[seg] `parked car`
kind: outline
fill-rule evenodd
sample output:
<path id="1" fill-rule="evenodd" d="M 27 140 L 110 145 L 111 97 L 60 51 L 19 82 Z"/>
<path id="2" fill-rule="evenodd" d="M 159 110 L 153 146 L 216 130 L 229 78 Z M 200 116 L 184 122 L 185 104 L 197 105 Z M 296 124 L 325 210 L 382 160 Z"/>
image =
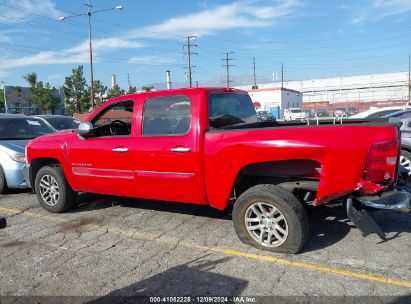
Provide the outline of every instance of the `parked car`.
<path id="1" fill-rule="evenodd" d="M 340 116 L 348 116 L 346 108 L 341 107 L 337 107 L 336 109 L 335 107 L 333 114 L 335 117 Z"/>
<path id="2" fill-rule="evenodd" d="M 27 145 L 25 175 L 41 206 L 50 212 L 62 212 L 75 205 L 78 191 L 204 205 L 222 210 L 227 208 L 232 201 L 234 205 L 232 213 L 235 230 L 242 241 L 257 248 L 280 252 L 295 253 L 300 251 L 309 237 L 309 221 L 304 204 L 317 206 L 329 202 L 339 201 L 346 204 L 347 215 L 365 235 L 375 232 L 384 237 L 383 233 L 368 214 L 365 207 L 410 211 L 410 192 L 392 191 L 396 181 L 399 140 L 398 126 L 382 120 L 370 124 L 365 121 L 334 124 L 333 120 L 321 120 L 319 125 L 307 126 L 306 122 L 259 122 L 251 99 L 246 91 L 223 88 L 196 88 L 147 92 L 116 97 L 97 109 L 78 127 L 77 132 L 61 132 L 34 139 Z M 174 106 L 185 101 L 188 106 L 179 107 Z M 115 120 L 107 121 L 107 115 Z"/>
<path id="3" fill-rule="evenodd" d="M 0 114 L 0 193 L 4 193 L 9 188 L 27 188 L 28 186 L 24 178 L 23 171 L 23 166 L 25 162 L 25 147 L 30 140 L 39 136 L 55 132 L 55 131 L 38 118 L 30 117 L 22 115 L 4 114 Z"/>
<path id="4" fill-rule="evenodd" d="M 306 112 L 305 113 L 307 118 L 314 118 L 315 116 L 315 114 L 313 110 L 307 109 L 302 111 Z"/>
<path id="5" fill-rule="evenodd" d="M 70 116 L 56 115 L 35 115 L 37 116 L 32 116 L 38 118 L 55 130 L 57 131 L 77 129 L 78 125 L 82 122 Z"/>
<path id="6" fill-rule="evenodd" d="M 347 115 L 350 116 L 354 115 L 354 114 L 358 113 L 358 111 L 357 107 L 348 107 L 347 111 Z"/>
<path id="7" fill-rule="evenodd" d="M 257 111 L 257 118 L 261 121 L 274 121 L 276 119 L 272 113 L 268 111 Z"/>
<path id="8" fill-rule="evenodd" d="M 399 106 L 392 106 L 388 107 L 375 108 L 362 112 L 360 112 L 351 116 L 349 117 L 353 119 L 360 118 L 380 118 L 389 114 L 402 110 L 405 107 Z"/>
<path id="9" fill-rule="evenodd" d="M 403 109 L 403 110 L 392 113 L 383 117 L 388 119 L 393 117 L 401 119 L 402 125 L 400 129 L 401 131 L 401 152 L 400 159 L 399 163 L 404 169 L 408 171 L 408 175 L 411 175 L 411 109 Z"/>
<path id="10" fill-rule="evenodd" d="M 322 108 L 320 109 L 316 112 L 316 116 L 319 117 L 329 117 L 330 115 L 330 113 L 326 110 L 328 109 Z"/>
<path id="11" fill-rule="evenodd" d="M 289 108 L 284 110 L 284 119 L 289 121 L 290 120 L 300 120 L 304 118 L 307 118 L 307 116 L 305 112 L 299 108 Z"/>

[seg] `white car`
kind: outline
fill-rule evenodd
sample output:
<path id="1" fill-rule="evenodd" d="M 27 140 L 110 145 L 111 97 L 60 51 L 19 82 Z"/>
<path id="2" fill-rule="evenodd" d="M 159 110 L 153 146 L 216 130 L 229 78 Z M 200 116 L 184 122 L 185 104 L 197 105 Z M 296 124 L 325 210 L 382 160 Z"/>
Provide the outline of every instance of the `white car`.
<path id="1" fill-rule="evenodd" d="M 300 120 L 304 118 L 307 118 L 307 113 L 302 110 L 303 109 L 297 108 L 289 108 L 284 110 L 284 120 Z"/>
<path id="2" fill-rule="evenodd" d="M 389 106 L 391 107 L 386 107 L 369 109 L 369 110 L 355 114 L 349 117 L 350 119 L 369 118 L 380 118 L 387 115 L 401 110 L 405 108 L 402 106 Z"/>

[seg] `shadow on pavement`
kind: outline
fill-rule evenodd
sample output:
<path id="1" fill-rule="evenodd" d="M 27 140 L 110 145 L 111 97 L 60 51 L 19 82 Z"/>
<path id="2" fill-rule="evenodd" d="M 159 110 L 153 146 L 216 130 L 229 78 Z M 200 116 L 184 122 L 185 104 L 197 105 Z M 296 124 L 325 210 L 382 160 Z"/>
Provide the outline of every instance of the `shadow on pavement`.
<path id="1" fill-rule="evenodd" d="M 227 257 L 222 259 L 214 260 L 202 261 L 198 259 L 172 268 L 148 278 L 123 288 L 114 291 L 102 297 L 87 303 L 130 303 L 126 300 L 134 300 L 129 297 L 137 296 L 145 296 L 168 297 L 177 296 L 181 297 L 208 296 L 235 296 L 240 294 L 247 287 L 248 282 L 244 280 L 213 272 L 212 270 L 219 264 L 224 263 L 231 259 Z"/>
<path id="2" fill-rule="evenodd" d="M 337 205 L 338 206 L 323 206 L 313 207 L 310 210 L 309 215 L 311 234 L 311 238 L 307 243 L 302 252 L 308 252 L 325 248 L 343 239 L 349 232 L 353 225 L 349 220 L 345 211 L 341 206 Z"/>
<path id="3" fill-rule="evenodd" d="M 224 220 L 231 220 L 231 214 L 232 208 L 230 205 L 226 210 L 222 211 L 218 210 L 207 205 L 201 205 L 189 204 L 174 202 L 170 202 L 150 200 L 101 195 L 86 193 L 79 195 L 79 206 L 68 211 L 68 213 L 75 213 L 108 208 L 115 206 L 119 206 L 129 208 L 135 208 L 148 210 L 161 211 L 191 215 L 196 215 L 206 217 L 223 219 Z"/>

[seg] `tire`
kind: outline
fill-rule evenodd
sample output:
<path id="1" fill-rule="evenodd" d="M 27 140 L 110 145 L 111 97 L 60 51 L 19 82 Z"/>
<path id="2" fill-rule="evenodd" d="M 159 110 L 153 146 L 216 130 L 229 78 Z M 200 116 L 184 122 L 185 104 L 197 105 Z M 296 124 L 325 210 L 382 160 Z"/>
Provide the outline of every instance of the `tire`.
<path id="1" fill-rule="evenodd" d="M 73 191 L 68 183 L 60 166 L 45 166 L 39 170 L 35 178 L 35 187 L 37 198 L 41 206 L 48 211 L 54 213 L 61 213 L 71 208 L 75 204 L 77 197 L 77 193 Z"/>
<path id="2" fill-rule="evenodd" d="M 411 153 L 405 150 L 401 150 L 400 157 L 400 165 L 401 165 L 408 171 L 408 175 L 411 175 Z"/>
<path id="3" fill-rule="evenodd" d="M 8 189 L 7 184 L 3 170 L 0 165 L 0 194 L 6 194 Z"/>
<path id="4" fill-rule="evenodd" d="M 309 224 L 307 215 L 303 206 L 293 194 L 283 188 L 269 184 L 265 184 L 255 186 L 242 193 L 235 203 L 233 210 L 233 220 L 235 231 L 242 242 L 259 249 L 283 253 L 298 253 L 304 247 L 309 235 Z M 261 211 L 261 206 L 266 209 L 266 213 L 260 212 L 261 216 L 265 216 L 261 221 L 261 217 L 252 217 L 258 214 L 252 210 Z M 262 242 L 257 240 L 259 234 L 263 235 Z M 262 228 L 256 229 L 256 225 Z M 249 221 L 246 224 L 246 217 Z M 269 240 L 269 234 L 271 234 L 271 238 Z M 268 213 L 273 211 L 273 214 Z"/>

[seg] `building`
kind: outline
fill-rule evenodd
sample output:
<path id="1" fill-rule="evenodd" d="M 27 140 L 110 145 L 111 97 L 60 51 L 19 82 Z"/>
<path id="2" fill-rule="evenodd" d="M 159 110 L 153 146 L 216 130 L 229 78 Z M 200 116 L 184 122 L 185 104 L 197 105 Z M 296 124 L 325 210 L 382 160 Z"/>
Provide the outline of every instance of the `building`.
<path id="1" fill-rule="evenodd" d="M 310 109 L 325 108 L 331 110 L 335 107 L 355 106 L 360 110 L 364 110 L 374 106 L 380 107 L 389 105 L 404 104 L 409 100 L 409 76 L 408 72 L 398 72 L 396 73 L 372 74 L 368 75 L 314 79 L 284 82 L 284 87 L 291 90 L 301 92 L 302 95 L 304 108 L 312 108 Z M 280 83 L 258 84 L 259 89 L 268 89 L 280 86 Z M 238 88 L 251 90 L 251 86 L 243 86 Z"/>
<path id="2" fill-rule="evenodd" d="M 257 110 L 268 111 L 278 118 L 282 117 L 283 110 L 287 108 L 302 108 L 303 98 L 301 92 L 293 90 L 287 88 L 275 87 L 269 88 L 246 89 L 250 96 Z"/>
<path id="3" fill-rule="evenodd" d="M 34 115 L 49 114 L 51 113 L 44 113 L 44 111 L 36 106 L 30 102 L 29 97 L 31 93 L 29 87 L 23 87 L 5 86 L 7 107 L 8 113 L 19 114 Z M 64 94 L 62 88 L 52 91 L 52 94 L 58 97 L 59 101 L 55 109 L 52 114 L 57 114 L 64 115 Z M 0 112 L 5 112 L 5 107 L 4 103 L 1 103 L 0 108 Z M 3 96 L 2 100 L 5 98 Z"/>

